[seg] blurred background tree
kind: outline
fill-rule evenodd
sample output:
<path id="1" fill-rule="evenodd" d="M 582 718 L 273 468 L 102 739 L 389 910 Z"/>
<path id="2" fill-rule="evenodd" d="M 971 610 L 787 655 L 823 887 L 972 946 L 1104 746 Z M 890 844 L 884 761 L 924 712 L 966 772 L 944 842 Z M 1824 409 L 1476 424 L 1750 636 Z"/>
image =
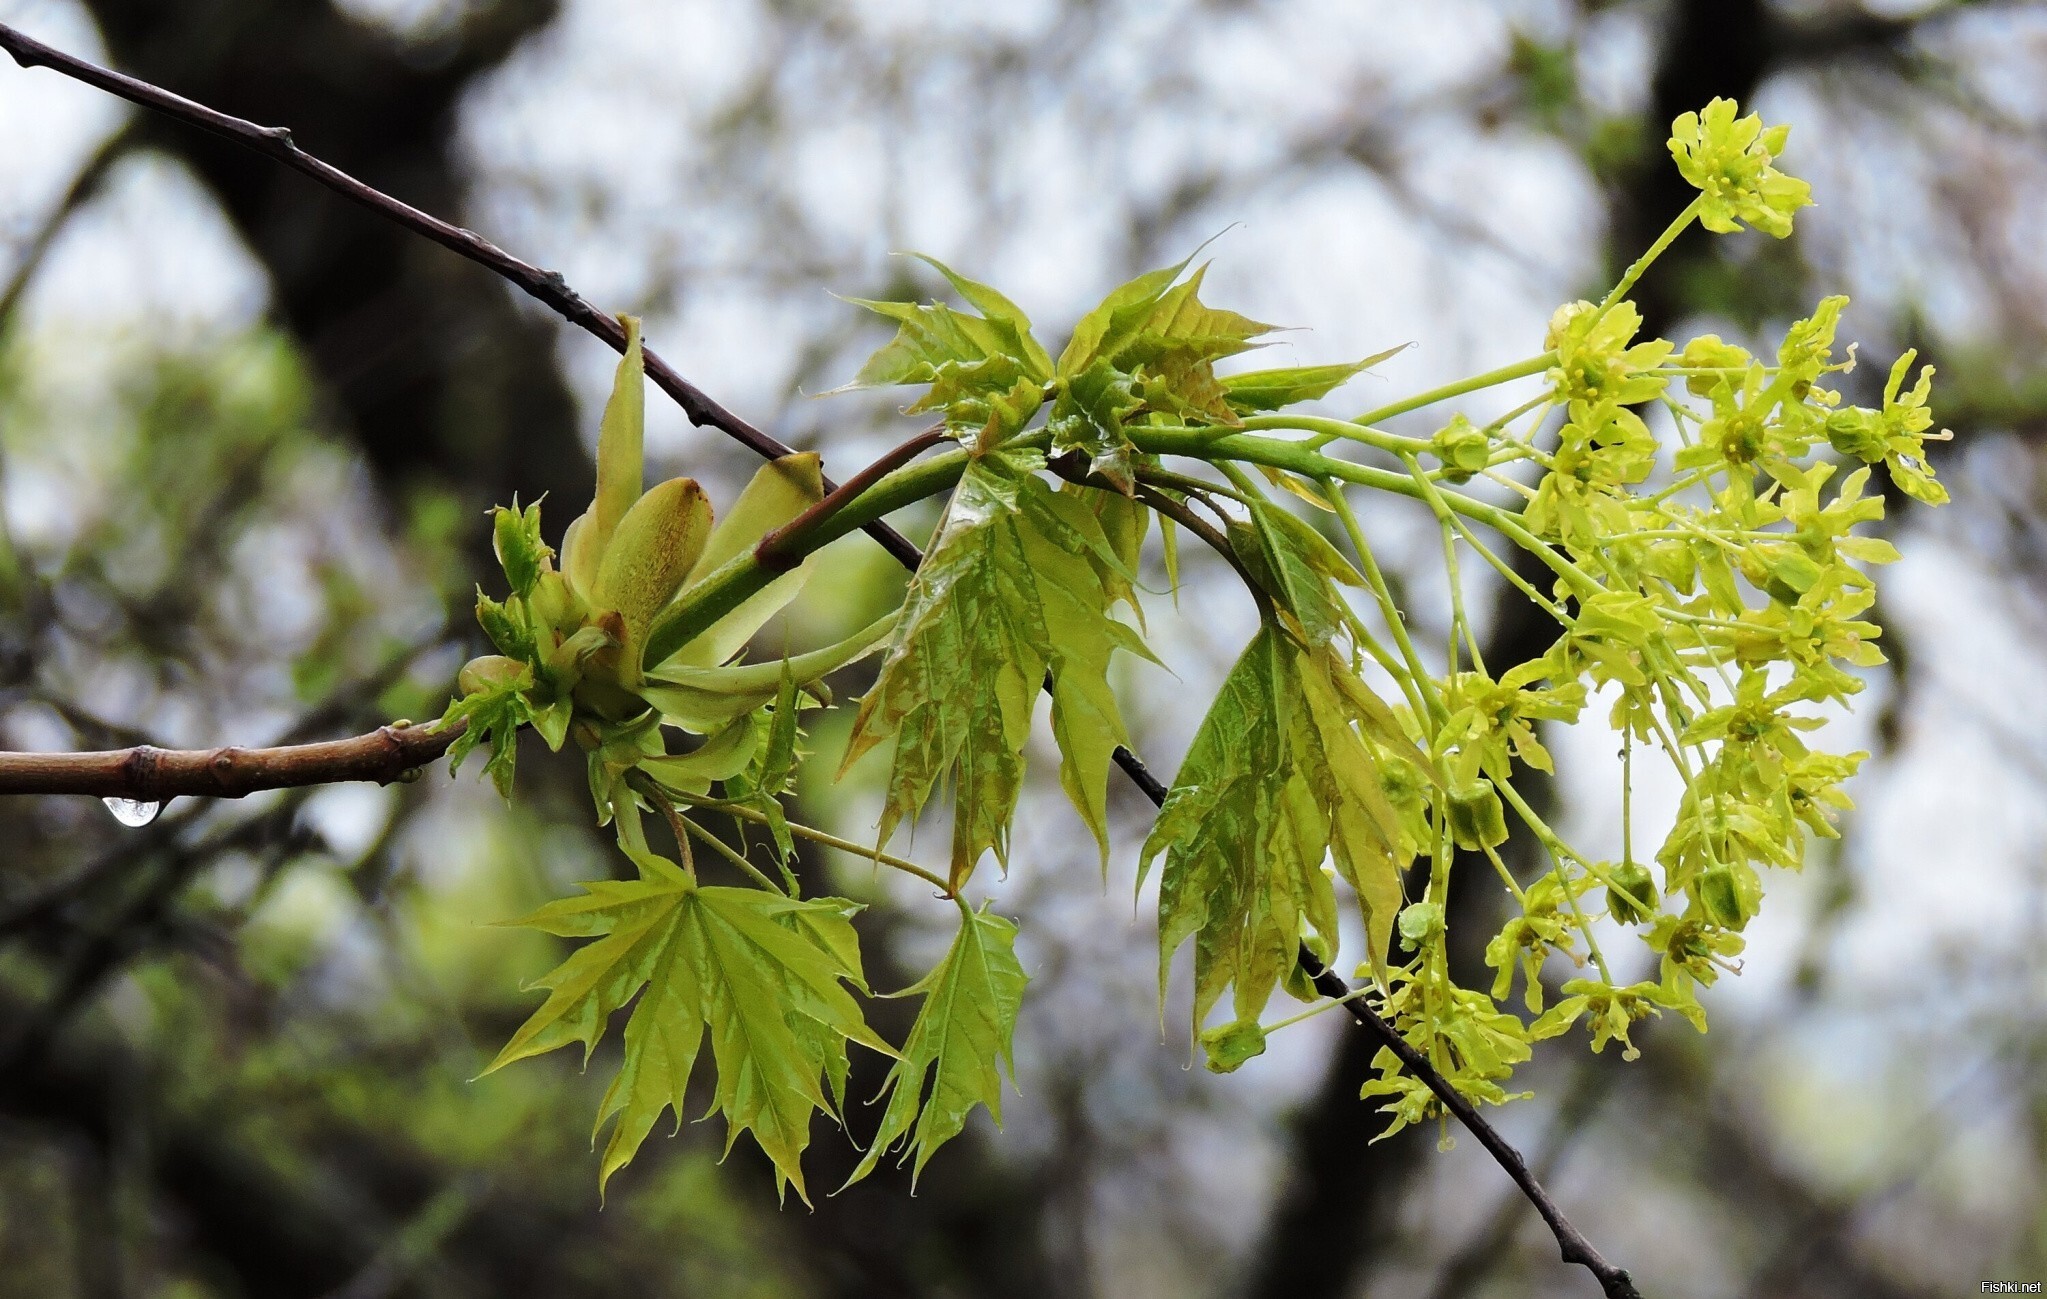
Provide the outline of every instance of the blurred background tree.
<path id="1" fill-rule="evenodd" d="M 589 0 L 0 0 L 0 21 L 296 137 L 365 180 L 560 270 L 593 302 L 647 315 L 649 336 L 696 383 L 844 473 L 903 435 L 886 400 L 806 398 L 850 375 L 878 329 L 823 291 L 888 298 L 937 288 L 889 250 L 916 247 L 1009 290 L 1055 328 L 1133 271 L 1172 260 L 1220 229 L 1213 295 L 1259 318 L 1315 327 L 1286 348 L 1307 364 L 1419 343 L 1384 371 L 1405 390 L 1529 354 L 1555 304 L 1597 290 L 1690 198 L 1660 147 L 1671 117 L 1725 94 L 1795 127 L 1789 162 L 1821 199 L 1790 242 L 1682 240 L 1640 293 L 1650 331 L 1762 337 L 1837 289 L 1877 380 L 1906 345 L 1935 361 L 1953 509 L 1937 520 L 1890 501 L 1906 553 L 1882 609 L 1892 661 L 1842 726 L 1874 749 L 1843 844 L 1778 889 L 1705 1039 L 1664 1024 L 1641 1059 L 1537 1057 L 1536 1098 L 1502 1114 L 1588 1233 L 1658 1296 L 1914 1295 L 2047 1270 L 2047 1091 L 2041 1086 L 2047 697 L 2031 649 L 2046 622 L 2047 7 L 2020 3 L 1255 3 L 606 3 Z M 1185 1070 L 1186 1042 L 1158 1033 L 1149 938 L 1121 909 L 1148 806 L 1125 790 L 1107 902 L 1086 833 L 1062 811 L 1021 825 L 999 907 L 1026 917 L 1022 1094 L 1001 1137 L 978 1126 L 937 1160 L 915 1199 L 901 1176 L 778 1212 L 763 1161 L 690 1126 L 620 1176 L 600 1214 L 583 1134 L 597 1086 L 563 1058 L 468 1083 L 530 1003 L 515 989 L 550 963 L 548 940 L 488 926 L 611 866 L 573 801 L 581 771 L 532 752 L 520 767 L 536 798 L 508 811 L 470 778 L 177 805 L 135 830 L 83 799 L 0 802 L 0 1295 L 1372 1296 L 1585 1293 L 1520 1200 L 1469 1142 L 1440 1157 L 1422 1130 L 1369 1146 L 1382 1121 L 1357 1099 L 1371 1048 L 1324 1016 L 1228 1077 Z M 475 269 L 261 160 L 48 75 L 0 76 L 0 747 L 35 749 L 307 739 L 436 712 L 463 657 L 486 505 L 549 490 L 579 500 L 610 356 Z M 1174 670 L 1126 681 L 1138 750 L 1170 772 L 1250 616 L 1192 555 L 1185 591 L 1153 629 Z M 855 536 L 799 632 L 851 628 L 896 591 L 902 574 Z M 898 987 L 945 941 L 862 871 L 832 881 L 880 908 L 870 973 Z M 751 458 L 654 403 L 649 453 L 729 500 Z M 1562 750 L 1554 810 L 1587 840 L 1615 834 L 1597 751 Z M 812 817 L 857 837 L 872 826 L 877 772 L 803 790 Z M 1436 582 L 1424 518 L 1367 520 L 1412 584 Z M 1489 663 L 1544 647 L 1510 589 L 1489 618 Z"/>

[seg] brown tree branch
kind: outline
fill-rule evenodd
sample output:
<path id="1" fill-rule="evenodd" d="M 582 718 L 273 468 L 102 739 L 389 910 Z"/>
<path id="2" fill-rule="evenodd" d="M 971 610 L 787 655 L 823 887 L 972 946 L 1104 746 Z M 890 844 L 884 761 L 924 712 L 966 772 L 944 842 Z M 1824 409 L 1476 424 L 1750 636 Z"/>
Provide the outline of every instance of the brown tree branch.
<path id="1" fill-rule="evenodd" d="M 0 795 L 87 795 L 157 804 L 179 797 L 239 798 L 258 791 L 355 781 L 389 784 L 440 758 L 465 728 L 460 723 L 443 729 L 436 724 L 383 726 L 368 734 L 340 740 L 275 747 L 244 748 L 229 746 L 205 750 L 168 750 L 146 745 L 121 750 L 67 753 L 0 752 Z"/>

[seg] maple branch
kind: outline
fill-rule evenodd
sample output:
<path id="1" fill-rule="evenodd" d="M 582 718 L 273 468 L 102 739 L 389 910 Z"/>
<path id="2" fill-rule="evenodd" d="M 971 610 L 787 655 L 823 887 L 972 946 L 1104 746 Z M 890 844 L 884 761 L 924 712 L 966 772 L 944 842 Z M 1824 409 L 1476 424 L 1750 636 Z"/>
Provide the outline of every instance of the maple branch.
<path id="1" fill-rule="evenodd" d="M 461 731 L 459 727 L 389 726 L 353 739 L 275 748 L 174 751 L 145 746 L 108 752 L 60 754 L 0 753 L 0 794 L 86 794 L 158 803 L 177 796 L 240 797 L 259 790 L 358 780 L 389 782 L 441 756 Z M 524 262 L 473 231 L 457 227 L 371 187 L 298 147 L 288 128 L 263 126 L 228 115 L 136 78 L 81 60 L 0 23 L 0 46 L 23 68 L 43 67 L 223 137 L 299 171 L 338 194 L 496 273 L 621 354 L 628 345 L 619 321 L 593 308 L 557 273 Z M 1435 1069 L 1359 999 L 1346 1002 L 1352 1014 L 1381 1038 L 1493 1155 L 1549 1224 L 1567 1260 L 1593 1271 L 1610 1299 L 1640 1299 L 1626 1272 L 1610 1266 L 1565 1218 L 1518 1154 Z M 643 346 L 646 372 L 697 426 L 713 426 L 765 458 L 781 458 L 793 450 L 728 410 Z M 1117 748 L 1113 758 L 1154 805 L 1162 805 L 1168 790 L 1128 748 Z M 912 571 L 921 564 L 922 552 L 898 532 L 877 519 L 860 526 Z M 1348 996 L 1348 986 L 1303 949 L 1300 964 L 1325 994 Z M 839 493 L 839 485 L 825 479 L 827 494 Z M 837 498 L 842 505 L 867 484 Z M 906 443 L 920 453 L 928 443 Z M 783 559 L 780 545 L 768 559 Z"/>
<path id="2" fill-rule="evenodd" d="M 185 796 L 237 798 L 265 790 L 355 781 L 389 784 L 440 758 L 463 730 L 465 725 L 386 725 L 366 734 L 346 739 L 284 746 L 247 748 L 228 746 L 203 750 L 170 750 L 144 745 L 121 750 L 63 753 L 0 752 L 0 795 L 87 795 L 157 804 Z"/>
<path id="3" fill-rule="evenodd" d="M 302 173 L 334 192 L 490 270 L 623 355 L 628 343 L 619 320 L 590 306 L 558 273 L 523 261 L 473 231 L 453 225 L 370 186 L 297 146 L 288 127 L 266 127 L 221 112 L 152 84 L 64 53 L 0 22 L 0 46 L 23 68 L 43 67 L 144 107 L 224 137 Z M 688 381 L 651 350 L 643 347 L 646 374 L 680 406 L 694 425 L 715 427 L 766 459 L 791 455 L 793 449 L 739 417 Z M 893 556 L 913 569 L 921 559 L 916 547 L 888 525 L 876 522 L 865 529 Z M 827 492 L 836 486 L 826 479 Z"/>
<path id="4" fill-rule="evenodd" d="M 1362 998 L 1354 996 L 1355 990 L 1304 946 L 1298 952 L 1299 965 L 1323 995 L 1344 1000 L 1345 1008 L 1435 1094 L 1439 1101 L 1486 1149 L 1538 1212 L 1555 1237 L 1564 1262 L 1584 1266 L 1598 1281 L 1608 1299 L 1642 1299 L 1627 1271 L 1608 1263 L 1587 1238 L 1571 1223 L 1528 1166 L 1524 1158 L 1430 1062 L 1426 1056 L 1407 1041 Z"/>

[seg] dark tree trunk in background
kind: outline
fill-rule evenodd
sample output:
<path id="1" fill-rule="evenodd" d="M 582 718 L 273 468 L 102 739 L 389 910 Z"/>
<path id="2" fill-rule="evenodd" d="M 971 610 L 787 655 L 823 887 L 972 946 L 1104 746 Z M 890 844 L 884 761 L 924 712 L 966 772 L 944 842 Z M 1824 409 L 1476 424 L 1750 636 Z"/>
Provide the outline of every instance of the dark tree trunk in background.
<path id="1" fill-rule="evenodd" d="M 380 219 L 269 160 L 180 124 L 144 117 L 141 141 L 185 161 L 211 191 L 272 280 L 276 317 L 302 342 L 382 485 L 399 490 L 424 482 L 454 489 L 480 506 L 552 490 L 569 500 L 586 491 L 591 470 L 575 425 L 576 409 L 555 362 L 556 323 L 519 305 L 491 274 Z M 266 125 L 287 125 L 303 146 L 368 183 L 438 215 L 460 214 L 464 187 L 450 148 L 462 93 L 556 14 L 556 0 L 496 0 L 436 44 L 417 46 L 349 17 L 324 0 L 88 0 L 116 66 L 197 100 Z"/>

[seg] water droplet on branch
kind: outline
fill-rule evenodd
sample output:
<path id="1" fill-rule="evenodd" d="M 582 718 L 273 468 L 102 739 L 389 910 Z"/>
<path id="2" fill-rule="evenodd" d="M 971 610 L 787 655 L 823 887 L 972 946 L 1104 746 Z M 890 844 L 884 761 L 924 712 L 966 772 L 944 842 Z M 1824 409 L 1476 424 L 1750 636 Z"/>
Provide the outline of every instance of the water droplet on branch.
<path id="1" fill-rule="evenodd" d="M 110 812 L 122 825 L 133 828 L 147 826 L 161 814 L 164 804 L 153 801 L 141 801 L 115 797 L 107 797 L 102 800 Z"/>

